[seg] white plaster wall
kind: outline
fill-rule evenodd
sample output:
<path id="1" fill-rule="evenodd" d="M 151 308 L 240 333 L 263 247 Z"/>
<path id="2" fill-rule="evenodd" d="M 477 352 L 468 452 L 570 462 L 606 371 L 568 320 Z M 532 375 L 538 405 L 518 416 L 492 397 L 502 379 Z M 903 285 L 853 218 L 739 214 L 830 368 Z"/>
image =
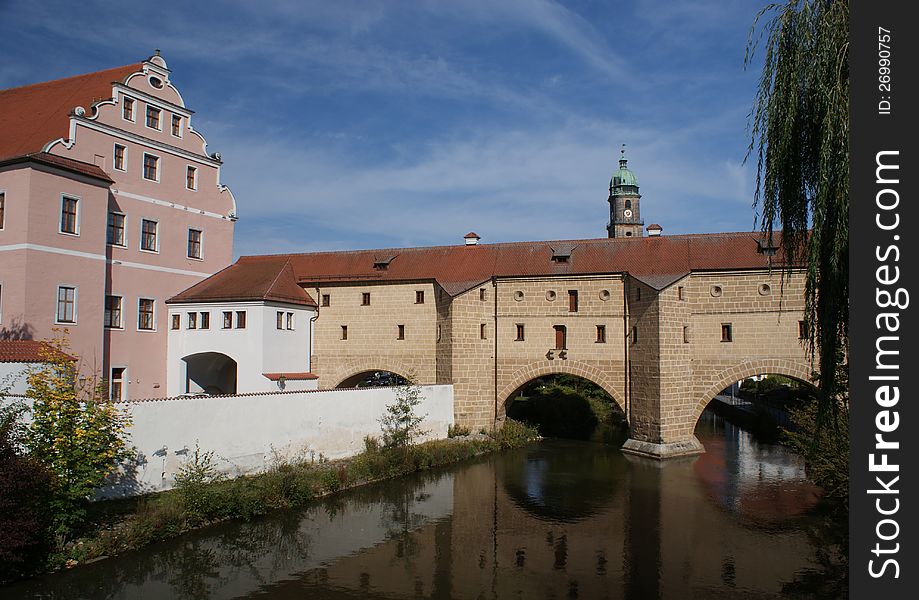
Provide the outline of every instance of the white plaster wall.
<path id="1" fill-rule="evenodd" d="M 130 443 L 136 448 L 140 460 L 136 470 L 136 483 L 102 491 L 105 496 L 143 493 L 171 488 L 177 471 L 194 452 L 196 445 L 203 451 L 213 451 L 221 471 L 233 476 L 260 471 L 278 459 L 342 458 L 359 453 L 363 448 L 364 436 L 381 436 L 379 420 L 388 404 L 394 402 L 398 388 L 362 388 L 364 389 L 281 392 L 263 394 L 169 399 L 125 403 L 133 418 Z M 421 386 L 423 400 L 416 413 L 426 416 L 422 426 L 427 432 L 425 439 L 445 439 L 449 425 L 453 424 L 453 385 Z"/>
<path id="2" fill-rule="evenodd" d="M 177 330 L 169 329 L 167 357 L 167 396 L 176 396 L 185 392 L 186 375 L 183 357 L 204 352 L 220 352 L 237 362 L 237 393 L 263 392 L 277 390 L 277 384 L 264 377 L 263 372 L 310 372 L 310 355 L 309 351 L 311 318 L 315 313 L 314 308 L 268 302 L 231 302 L 233 303 L 177 304 L 169 305 L 166 327 L 171 327 L 172 314 L 181 314 L 181 327 Z M 247 312 L 246 329 L 223 329 L 223 311 L 230 311 L 234 312 L 243 310 Z M 187 329 L 187 312 L 211 312 L 209 330 Z M 294 312 L 295 327 L 293 331 L 276 329 L 276 311 Z M 316 387 L 315 380 L 297 385 Z"/>
<path id="3" fill-rule="evenodd" d="M 26 376 L 31 363 L 11 362 L 0 362 L 0 393 L 17 394 L 25 394 L 28 388 L 26 380 Z"/>

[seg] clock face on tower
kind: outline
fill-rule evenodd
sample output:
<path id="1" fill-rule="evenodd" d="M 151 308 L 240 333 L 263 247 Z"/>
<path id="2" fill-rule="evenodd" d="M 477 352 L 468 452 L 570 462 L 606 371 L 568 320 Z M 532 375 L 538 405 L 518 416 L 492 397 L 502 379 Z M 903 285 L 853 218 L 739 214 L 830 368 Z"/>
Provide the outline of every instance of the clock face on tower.
<path id="1" fill-rule="evenodd" d="M 632 214 L 632 212 L 630 209 L 626 209 L 623 213 L 624 217 L 629 218 L 631 218 Z"/>

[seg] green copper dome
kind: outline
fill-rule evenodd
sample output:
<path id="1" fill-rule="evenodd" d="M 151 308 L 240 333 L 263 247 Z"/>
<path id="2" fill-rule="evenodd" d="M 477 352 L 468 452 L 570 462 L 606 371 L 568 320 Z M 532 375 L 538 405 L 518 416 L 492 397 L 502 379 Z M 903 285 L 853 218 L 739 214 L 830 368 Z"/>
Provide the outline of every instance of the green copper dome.
<path id="1" fill-rule="evenodd" d="M 610 183 L 610 188 L 613 195 L 638 195 L 638 182 L 634 173 L 627 168 L 627 160 L 625 156 L 624 144 L 619 162 L 619 169 L 613 173 Z"/>

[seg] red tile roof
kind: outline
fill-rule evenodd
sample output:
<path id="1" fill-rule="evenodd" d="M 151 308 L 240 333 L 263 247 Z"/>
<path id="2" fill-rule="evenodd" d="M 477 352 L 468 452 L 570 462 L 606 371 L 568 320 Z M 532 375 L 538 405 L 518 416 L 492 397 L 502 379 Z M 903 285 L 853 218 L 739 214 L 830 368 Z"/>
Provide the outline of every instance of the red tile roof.
<path id="1" fill-rule="evenodd" d="M 229 267 L 175 297 L 169 301 L 203 302 L 216 297 L 223 300 L 248 299 L 261 294 L 267 280 L 278 274 L 282 266 L 289 267 L 296 281 L 304 286 L 338 283 L 435 280 L 453 297 L 494 277 L 571 275 L 627 273 L 656 289 L 662 289 L 693 271 L 765 269 L 782 266 L 780 256 L 770 258 L 757 251 L 759 233 L 735 233 L 681 235 L 641 238 L 525 242 L 374 250 L 364 250 L 282 255 L 245 256 Z M 571 249 L 567 261 L 552 261 L 553 248 Z M 374 268 L 380 255 L 393 256 L 385 269 Z"/>
<path id="2" fill-rule="evenodd" d="M 69 134 L 69 116 L 74 107 L 82 106 L 88 115 L 92 115 L 92 107 L 95 102 L 112 98 L 112 82 L 122 82 L 131 74 L 142 69 L 141 62 L 101 71 L 45 82 L 0 91 L 0 159 L 32 153 L 40 152 L 48 142 L 61 138 L 67 138 Z"/>
<path id="3" fill-rule="evenodd" d="M 313 380 L 318 379 L 318 375 L 308 372 L 288 372 L 286 373 L 262 373 L 263 376 L 272 381 L 278 381 L 282 375 L 287 380 Z"/>
<path id="4" fill-rule="evenodd" d="M 72 356 L 62 352 L 47 342 L 32 340 L 0 340 L 0 362 L 11 362 L 34 363 L 47 362 L 48 358 L 55 355 L 71 360 L 77 360 Z"/>
<path id="5" fill-rule="evenodd" d="M 59 156 L 44 152 L 39 152 L 1 159 L 0 160 L 0 166 L 31 162 L 42 164 L 89 176 L 104 181 L 107 185 L 114 182 L 99 166 Z"/>
<path id="6" fill-rule="evenodd" d="M 232 265 L 167 300 L 167 303 L 193 303 L 235 301 L 273 301 L 297 305 L 316 306 L 316 302 L 306 291 L 297 284 L 297 279 L 288 257 L 282 255 L 266 257 L 257 270 L 241 270 Z"/>

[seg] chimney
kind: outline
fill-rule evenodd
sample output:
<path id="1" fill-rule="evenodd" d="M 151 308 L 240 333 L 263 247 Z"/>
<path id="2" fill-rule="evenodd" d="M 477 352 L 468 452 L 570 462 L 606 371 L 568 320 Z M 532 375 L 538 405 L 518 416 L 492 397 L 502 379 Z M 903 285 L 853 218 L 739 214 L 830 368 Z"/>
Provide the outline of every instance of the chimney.
<path id="1" fill-rule="evenodd" d="M 658 224 L 650 224 L 647 228 L 647 233 L 649 237 L 656 237 L 661 235 L 662 231 L 662 227 Z"/>
<path id="2" fill-rule="evenodd" d="M 477 245 L 481 237 L 474 232 L 470 232 L 464 236 L 465 245 L 469 246 L 473 245 Z"/>

